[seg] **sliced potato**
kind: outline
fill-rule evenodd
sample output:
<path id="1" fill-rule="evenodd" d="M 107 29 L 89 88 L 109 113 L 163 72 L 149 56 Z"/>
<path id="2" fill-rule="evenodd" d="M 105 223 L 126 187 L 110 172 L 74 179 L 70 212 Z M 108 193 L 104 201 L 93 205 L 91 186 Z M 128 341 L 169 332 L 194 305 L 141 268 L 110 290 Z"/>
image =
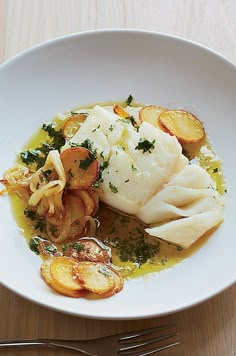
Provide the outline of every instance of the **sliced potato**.
<path id="1" fill-rule="evenodd" d="M 110 291 L 112 296 L 113 292 L 115 286 L 115 282 L 112 270 L 106 264 L 95 262 L 84 261 L 79 263 L 75 266 L 73 270 L 75 275 L 79 282 L 83 287 L 83 288 L 88 290 L 92 292 L 106 297 L 111 295 L 109 293 Z"/>
<path id="2" fill-rule="evenodd" d="M 77 290 L 71 289 L 67 287 L 66 288 L 60 284 L 54 279 L 53 278 L 51 272 L 51 266 L 53 259 L 54 258 L 45 260 L 41 266 L 41 274 L 46 283 L 53 289 L 59 293 L 67 296 L 74 297 L 81 297 L 84 293 L 83 289 L 78 285 L 79 286 Z"/>
<path id="3" fill-rule="evenodd" d="M 115 113 L 121 117 L 125 119 L 130 117 L 129 113 L 122 107 L 119 105 L 115 105 L 113 108 L 114 113 Z"/>
<path id="4" fill-rule="evenodd" d="M 64 167 L 67 180 L 67 189 L 85 189 L 89 187 L 96 181 L 98 177 L 98 173 L 99 169 L 98 162 L 93 153 L 83 147 L 72 147 L 74 148 L 65 149 L 60 155 L 63 166 Z"/>
<path id="5" fill-rule="evenodd" d="M 108 291 L 107 293 L 103 293 L 102 296 L 103 297 L 105 298 L 110 297 L 119 292 L 123 289 L 123 279 L 117 272 L 110 268 L 111 273 L 114 279 L 115 284 L 113 289 Z"/>
<path id="6" fill-rule="evenodd" d="M 200 141 L 205 135 L 205 131 L 202 122 L 195 116 L 189 112 L 181 110 L 168 110 L 164 111 L 160 114 L 159 119 L 158 119 L 160 123 L 166 130 L 169 134 L 176 136 L 180 143 L 196 143 Z"/>
<path id="7" fill-rule="evenodd" d="M 117 293 L 121 291 L 123 289 L 124 281 L 121 275 L 120 275 L 115 271 L 113 269 L 115 284 L 114 292 Z"/>
<path id="8" fill-rule="evenodd" d="M 158 117 L 159 119 L 159 115 L 163 112 L 167 110 L 166 109 L 160 106 L 149 105 L 151 106 L 146 106 L 141 109 L 139 113 L 139 118 L 140 122 L 147 122 L 158 128 L 163 129 L 163 128 L 159 122 Z"/>
<path id="9" fill-rule="evenodd" d="M 74 297 L 80 297 L 83 293 L 80 292 L 84 292 L 84 289 L 78 280 L 73 277 L 73 271 L 74 267 L 78 264 L 75 259 L 68 257 L 63 256 L 61 257 L 56 257 L 52 259 L 50 266 L 50 270 L 52 279 L 51 286 L 56 290 L 60 291 L 62 294 Z"/>
<path id="10" fill-rule="evenodd" d="M 74 243 L 69 244 L 65 252 L 65 255 L 68 256 L 72 257 L 78 260 L 79 261 L 84 261 L 99 262 L 106 263 L 110 262 L 110 257 L 105 245 L 93 238 L 83 238 L 81 239 L 80 239 Z"/>
<path id="11" fill-rule="evenodd" d="M 112 291 L 108 292 L 108 294 L 102 296 L 104 296 L 109 297 L 119 292 L 123 289 L 124 282 L 122 276 L 120 276 L 117 272 L 112 269 L 111 269 L 115 284 L 115 285 Z"/>
<path id="12" fill-rule="evenodd" d="M 74 136 L 79 129 L 81 125 L 81 123 L 85 121 L 86 117 L 86 115 L 81 114 L 77 113 L 79 114 L 73 116 L 66 121 L 62 128 L 62 133 L 64 137 L 64 138 L 68 139 L 68 140 Z"/>

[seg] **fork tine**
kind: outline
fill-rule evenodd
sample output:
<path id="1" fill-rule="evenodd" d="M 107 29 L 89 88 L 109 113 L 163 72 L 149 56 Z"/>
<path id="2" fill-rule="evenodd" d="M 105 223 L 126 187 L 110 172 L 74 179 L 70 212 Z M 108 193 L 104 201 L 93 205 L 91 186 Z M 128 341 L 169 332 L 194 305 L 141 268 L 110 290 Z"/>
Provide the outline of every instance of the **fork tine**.
<path id="1" fill-rule="evenodd" d="M 139 351 L 137 352 L 138 351 L 126 353 L 118 353 L 121 355 L 125 355 L 129 356 L 127 355 L 136 356 L 147 356 L 152 355 L 159 352 L 172 347 L 177 345 L 181 342 L 179 341 L 175 341 L 177 342 L 174 342 L 170 344 L 160 347 L 150 350 L 149 351 L 140 353 Z"/>
<path id="2" fill-rule="evenodd" d="M 162 325 L 154 327 L 149 328 L 147 329 L 143 329 L 135 331 L 122 333 L 116 335 L 119 337 L 119 342 L 121 343 L 124 341 L 128 341 L 142 336 L 145 335 L 151 334 L 156 332 L 165 330 L 170 328 L 176 326 L 176 324 L 170 324 L 166 325 Z"/>
<path id="3" fill-rule="evenodd" d="M 124 351 L 134 350 L 138 348 L 154 344 L 155 343 L 162 341 L 167 340 L 173 337 L 178 336 L 179 336 L 179 333 L 177 332 L 175 333 L 174 333 L 158 336 L 154 338 L 145 339 L 145 340 L 139 342 L 135 341 L 137 342 L 128 343 L 129 346 L 125 347 L 120 349 L 120 353 L 122 353 Z"/>

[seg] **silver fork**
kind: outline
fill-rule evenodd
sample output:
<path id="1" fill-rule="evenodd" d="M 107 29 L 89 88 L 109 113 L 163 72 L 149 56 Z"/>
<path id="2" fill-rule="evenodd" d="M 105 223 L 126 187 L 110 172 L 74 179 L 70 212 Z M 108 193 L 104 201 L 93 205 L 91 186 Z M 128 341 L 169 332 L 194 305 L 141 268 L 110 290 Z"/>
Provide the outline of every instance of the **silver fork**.
<path id="1" fill-rule="evenodd" d="M 128 332 L 94 339 L 84 340 L 67 340 L 45 339 L 33 339 L 11 340 L 0 340 L 0 350 L 7 348 L 28 348 L 32 347 L 49 348 L 55 348 L 77 352 L 84 355 L 95 356 L 123 356 L 127 355 L 132 356 L 145 356 L 152 355 L 166 349 L 174 346 L 180 343 L 179 334 L 176 329 L 176 324 L 169 324 L 136 331 Z"/>

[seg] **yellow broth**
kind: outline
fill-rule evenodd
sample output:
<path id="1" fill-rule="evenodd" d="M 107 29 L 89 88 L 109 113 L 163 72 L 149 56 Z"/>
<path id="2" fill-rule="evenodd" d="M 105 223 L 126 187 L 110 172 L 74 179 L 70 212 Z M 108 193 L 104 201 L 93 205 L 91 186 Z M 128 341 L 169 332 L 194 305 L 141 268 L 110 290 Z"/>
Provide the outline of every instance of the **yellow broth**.
<path id="1" fill-rule="evenodd" d="M 161 271 L 185 260 L 201 246 L 202 246 L 211 235 L 213 231 L 209 231 L 187 250 L 182 249 L 177 246 L 173 246 L 148 235 L 144 230 L 145 226 L 134 218 L 113 210 L 103 204 L 100 204 L 97 220 L 99 221 L 99 226 L 97 230 L 96 237 L 112 248 L 112 263 L 119 268 L 124 277 L 138 277 L 153 272 Z M 216 185 L 216 187 L 220 194 L 226 193 L 226 188 L 222 168 L 222 162 L 218 159 L 208 138 L 207 137 L 197 144 L 183 144 L 183 153 L 188 157 L 190 161 L 197 161 L 198 164 L 208 171 Z M 35 229 L 33 221 L 27 218 L 24 214 L 24 210 L 28 207 L 27 202 L 27 197 L 24 197 L 24 190 L 20 194 L 10 194 L 14 217 L 27 242 L 36 235 L 40 235 L 39 231 Z M 31 138 L 24 148 L 24 150 L 31 150 L 47 140 L 47 133 L 42 130 L 38 130 Z M 57 117 L 53 120 L 56 124 L 56 129 L 60 129 L 64 123 L 64 121 Z M 18 156 L 17 162 L 22 163 Z M 112 103 L 107 103 L 103 105 L 112 105 Z M 124 106 L 124 102 L 119 104 Z M 59 250 L 62 247 L 58 246 Z"/>

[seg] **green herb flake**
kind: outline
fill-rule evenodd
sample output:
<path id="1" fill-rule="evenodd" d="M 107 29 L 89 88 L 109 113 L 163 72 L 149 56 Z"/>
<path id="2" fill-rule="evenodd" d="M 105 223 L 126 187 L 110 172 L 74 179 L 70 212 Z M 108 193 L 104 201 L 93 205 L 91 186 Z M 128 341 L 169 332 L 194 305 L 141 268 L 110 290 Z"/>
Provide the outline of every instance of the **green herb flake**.
<path id="1" fill-rule="evenodd" d="M 27 208 L 24 210 L 24 215 L 28 218 L 32 220 L 36 220 L 37 216 L 37 215 L 36 211 L 31 210 Z"/>
<path id="2" fill-rule="evenodd" d="M 78 112 L 72 111 L 70 111 L 71 116 L 75 116 L 78 115 Z"/>
<path id="3" fill-rule="evenodd" d="M 132 171 L 136 171 L 137 169 L 134 165 L 134 164 L 131 165 Z"/>
<path id="4" fill-rule="evenodd" d="M 56 247 L 49 243 L 50 244 L 45 245 L 44 248 L 48 253 L 49 251 L 49 254 L 53 254 L 53 255 L 57 253 L 58 252 Z"/>
<path id="5" fill-rule="evenodd" d="M 77 242 L 75 243 L 71 243 L 67 245 L 69 246 L 78 251 L 78 252 L 84 250 L 84 246 L 81 244 Z"/>
<path id="6" fill-rule="evenodd" d="M 109 128 L 110 131 L 113 131 L 113 126 L 112 124 Z"/>
<path id="7" fill-rule="evenodd" d="M 22 162 L 27 165 L 35 166 L 36 169 L 38 169 L 44 165 L 49 152 L 52 150 L 56 150 L 60 151 L 61 147 L 65 145 L 65 139 L 62 134 L 62 130 L 56 130 L 55 127 L 55 123 L 50 123 L 52 124 L 43 124 L 42 129 L 43 130 L 48 133 L 49 140 L 45 142 L 39 147 L 37 147 L 31 150 L 27 150 L 20 153 L 20 157 Z"/>
<path id="8" fill-rule="evenodd" d="M 99 129 L 101 125 L 99 124 L 96 128 L 91 131 L 94 132 L 98 129 Z"/>
<path id="9" fill-rule="evenodd" d="M 109 182 L 109 186 L 110 190 L 114 193 L 117 193 L 118 191 L 118 189 L 116 185 L 111 183 L 112 182 Z"/>
<path id="10" fill-rule="evenodd" d="M 89 152 L 88 157 L 87 156 L 84 160 L 80 160 L 79 168 L 84 169 L 82 170 L 87 170 L 88 168 L 96 158 L 94 154 L 91 152 Z"/>
<path id="11" fill-rule="evenodd" d="M 110 277 L 111 276 L 111 272 L 109 270 L 106 266 L 104 266 L 100 268 L 99 271 L 99 272 L 105 276 Z"/>
<path id="12" fill-rule="evenodd" d="M 129 95 L 126 101 L 126 105 L 129 106 L 130 106 L 133 100 L 133 96 L 131 95 Z"/>
<path id="13" fill-rule="evenodd" d="M 29 247 L 35 254 L 39 255 L 40 253 L 38 249 L 40 245 L 39 240 L 40 239 L 35 238 L 31 238 L 29 242 Z"/>
<path id="14" fill-rule="evenodd" d="M 181 251 L 183 248 L 179 246 L 176 246 L 176 250 L 179 251 Z"/>
<path id="15" fill-rule="evenodd" d="M 68 246 L 67 244 L 63 244 L 61 247 L 64 252 L 67 250 Z"/>
<path id="16" fill-rule="evenodd" d="M 41 170 L 42 176 L 42 181 L 47 181 L 48 182 L 49 181 L 49 177 L 52 172 L 53 171 L 49 169 L 45 171 L 43 170 Z"/>
<path id="17" fill-rule="evenodd" d="M 213 171 L 213 173 L 217 173 L 218 172 L 218 168 L 214 168 Z"/>
<path id="18" fill-rule="evenodd" d="M 155 148 L 155 138 L 152 142 L 148 141 L 150 140 L 144 139 L 141 138 L 138 143 L 138 144 L 135 148 L 135 150 L 143 150 L 143 153 L 147 152 L 151 153 L 151 151 L 150 150 Z"/>
<path id="19" fill-rule="evenodd" d="M 41 232 L 45 232 L 46 230 L 46 222 L 45 220 L 41 218 L 41 219 L 39 218 L 36 223 L 34 227 L 36 228 L 34 229 L 37 229 Z"/>

